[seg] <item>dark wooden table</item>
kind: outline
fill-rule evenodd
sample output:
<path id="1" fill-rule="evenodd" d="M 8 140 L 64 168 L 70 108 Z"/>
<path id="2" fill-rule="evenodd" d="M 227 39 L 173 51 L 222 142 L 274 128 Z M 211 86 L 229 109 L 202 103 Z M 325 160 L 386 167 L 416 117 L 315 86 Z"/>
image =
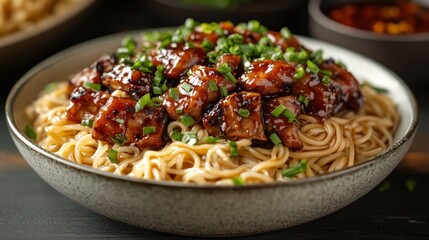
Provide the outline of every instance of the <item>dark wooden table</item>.
<path id="1" fill-rule="evenodd" d="M 14 82 L 34 64 L 51 54 L 74 44 L 96 37 L 117 32 L 166 25 L 157 21 L 156 12 L 148 11 L 143 1 L 100 1 L 91 18 L 72 32 L 61 42 L 48 49 L 45 56 L 37 56 L 19 66 L 13 71 L 2 74 L 2 84 L 0 102 L 1 106 L 0 111 L 0 239 L 42 239 L 77 238 L 98 239 L 103 238 L 126 239 L 182 239 L 182 237 L 142 229 L 115 221 L 97 214 L 73 202 L 54 190 L 32 171 L 19 154 L 13 144 L 6 127 L 4 115 L 4 105 L 7 94 Z M 249 237 L 242 237 L 242 239 L 369 239 L 429 239 L 429 97 L 425 90 L 427 86 L 411 86 L 417 97 L 421 110 L 421 119 L 416 139 L 410 151 L 398 167 L 386 180 L 391 187 L 383 192 L 376 188 L 365 196 L 341 210 L 323 218 L 296 227 Z M 405 187 L 405 182 L 410 179 L 417 181 L 417 186 L 412 192 Z M 293 24 L 292 29 L 301 34 L 306 34 L 306 28 Z M 305 15 L 305 8 L 299 10 Z"/>

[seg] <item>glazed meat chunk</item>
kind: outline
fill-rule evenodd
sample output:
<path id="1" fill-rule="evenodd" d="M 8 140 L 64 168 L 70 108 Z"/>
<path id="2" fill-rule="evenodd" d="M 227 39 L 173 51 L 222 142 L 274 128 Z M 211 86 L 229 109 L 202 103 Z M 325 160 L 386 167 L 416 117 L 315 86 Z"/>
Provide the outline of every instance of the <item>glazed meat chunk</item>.
<path id="1" fill-rule="evenodd" d="M 109 72 L 102 75 L 102 81 L 103 85 L 107 87 L 111 91 L 117 90 L 121 90 L 126 92 L 130 94 L 133 98 L 137 100 L 147 93 L 151 92 L 151 83 L 153 78 L 152 74 L 142 72 L 139 70 L 134 70 L 129 66 L 122 64 L 118 64 Z"/>
<path id="2" fill-rule="evenodd" d="M 334 114 L 335 107 L 339 100 L 337 92 L 332 85 L 328 85 L 323 84 L 319 76 L 312 74 L 305 74 L 302 78 L 294 82 L 292 87 L 291 94 L 292 95 L 305 100 L 306 104 L 304 104 L 304 113 L 312 115 L 322 119 L 328 118 Z"/>
<path id="3" fill-rule="evenodd" d="M 261 113 L 261 95 L 257 93 L 245 92 L 238 92 L 230 95 L 216 104 L 212 110 L 204 114 L 203 124 L 208 133 L 213 136 L 224 137 L 231 140 L 248 139 L 252 140 L 265 141 L 267 140 L 264 130 Z"/>
<path id="4" fill-rule="evenodd" d="M 344 107 L 351 110 L 355 111 L 363 106 L 363 97 L 359 87 L 359 83 L 352 74 L 338 64 L 337 64 L 331 59 L 330 59 L 323 62 L 320 66 L 321 69 L 330 71 L 332 73 L 331 77 L 333 81 L 333 85 L 337 88 L 341 101 L 340 105 L 336 109 L 336 113 Z"/>
<path id="5" fill-rule="evenodd" d="M 70 83 L 75 86 L 80 86 L 85 82 L 100 84 L 101 82 L 101 75 L 104 73 L 112 71 L 113 68 L 116 62 L 116 59 L 114 55 L 104 55 L 90 66 L 90 67 L 85 68 L 81 71 L 76 74 L 70 79 Z"/>
<path id="6" fill-rule="evenodd" d="M 238 80 L 241 86 L 247 91 L 257 92 L 264 96 L 274 96 L 287 95 L 291 88 L 292 84 L 293 76 L 295 72 L 295 68 L 291 65 L 284 61 L 278 61 L 267 59 L 263 60 L 253 61 L 248 69 Z"/>
<path id="7" fill-rule="evenodd" d="M 141 110 L 137 112 L 135 110 L 136 101 L 128 98 L 111 97 L 103 108 L 99 112 L 93 124 L 93 138 L 99 140 L 106 141 L 113 144 L 119 142 L 126 145 L 133 145 L 141 149 L 147 149 L 145 148 L 156 150 L 162 148 L 163 144 L 163 136 L 168 119 L 167 115 L 162 107 L 145 107 Z M 145 127 L 147 132 L 145 133 Z"/>
<path id="8" fill-rule="evenodd" d="M 198 122 L 201 122 L 202 111 L 205 106 L 211 103 L 219 101 L 221 98 L 221 88 L 225 88 L 228 91 L 232 91 L 235 87 L 234 83 L 225 79 L 223 75 L 214 68 L 198 65 L 193 67 L 190 75 L 186 78 L 175 88 L 168 90 L 163 96 L 163 105 L 172 119 L 177 120 L 184 114 L 189 114 L 192 118 Z M 172 91 L 178 93 L 176 100 Z"/>
<path id="9" fill-rule="evenodd" d="M 84 120 L 88 120 L 92 119 L 93 120 L 98 113 L 101 108 L 107 101 L 110 97 L 110 93 L 104 92 L 96 91 L 82 87 L 76 87 L 71 94 L 70 103 L 67 109 L 67 118 L 72 121 L 80 123 Z"/>
<path id="10" fill-rule="evenodd" d="M 275 46 L 279 47 L 283 51 L 285 51 L 287 48 L 292 47 L 296 50 L 294 51 L 299 51 L 301 50 L 301 46 L 297 39 L 293 36 L 292 35 L 287 39 L 283 38 L 279 32 L 272 31 L 268 31 L 267 33 L 267 37 L 273 42 Z"/>
<path id="11" fill-rule="evenodd" d="M 282 141 L 285 146 L 295 150 L 301 149 L 304 146 L 298 134 L 299 127 L 299 123 L 295 120 L 293 118 L 298 116 L 301 112 L 301 105 L 294 96 L 286 96 L 265 100 L 263 107 L 263 111 L 264 121 L 266 129 L 269 134 L 276 133 Z M 284 113 L 281 113 L 278 109 L 282 109 Z M 285 111 L 290 111 L 286 115 Z M 277 108 L 277 113 L 275 111 Z"/>
<path id="12" fill-rule="evenodd" d="M 244 70 L 242 62 L 242 57 L 239 55 L 235 55 L 227 53 L 222 55 L 221 55 L 216 65 L 217 68 L 224 64 L 227 64 L 231 69 L 231 73 L 237 78 L 242 74 Z"/>
<path id="13" fill-rule="evenodd" d="M 199 64 L 203 64 L 205 60 L 205 50 L 199 47 L 192 48 L 184 44 L 176 44 L 174 43 L 167 47 L 168 48 L 155 49 L 152 53 L 153 62 L 154 66 L 162 65 L 164 68 L 164 75 L 167 79 L 174 80 L 179 80 L 182 76 L 186 75 L 187 71 L 195 65 Z"/>

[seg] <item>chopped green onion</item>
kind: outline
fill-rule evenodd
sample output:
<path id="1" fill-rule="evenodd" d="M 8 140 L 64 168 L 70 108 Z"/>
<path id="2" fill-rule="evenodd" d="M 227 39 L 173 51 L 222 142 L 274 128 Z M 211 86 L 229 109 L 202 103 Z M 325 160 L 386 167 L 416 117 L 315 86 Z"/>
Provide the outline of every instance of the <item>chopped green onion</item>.
<path id="1" fill-rule="evenodd" d="M 58 84 L 57 82 L 53 82 L 51 83 L 50 83 L 46 85 L 45 86 L 43 91 L 46 93 L 50 93 L 51 92 L 57 88 Z"/>
<path id="2" fill-rule="evenodd" d="M 286 108 L 285 106 L 281 104 L 282 105 L 277 106 L 271 113 L 271 115 L 275 117 L 279 117 L 283 112 L 283 111 L 287 109 Z"/>
<path id="3" fill-rule="evenodd" d="M 381 94 L 385 94 L 390 92 L 387 89 L 379 87 L 374 86 L 371 84 L 363 83 L 362 82 L 361 87 L 368 86 L 370 87 L 378 93 Z"/>
<path id="4" fill-rule="evenodd" d="M 378 187 L 378 191 L 380 192 L 384 192 L 388 190 L 389 188 L 390 190 L 390 183 L 387 181 L 383 181 Z"/>
<path id="5" fill-rule="evenodd" d="M 337 64 L 342 67 L 342 68 L 347 70 L 347 66 L 340 60 L 337 60 L 336 63 Z"/>
<path id="6" fill-rule="evenodd" d="M 234 177 L 232 180 L 233 184 L 236 186 L 243 186 L 245 185 L 245 181 L 244 180 L 241 176 L 236 176 L 238 177 Z"/>
<path id="7" fill-rule="evenodd" d="M 217 70 L 223 74 L 225 74 L 231 72 L 231 68 L 230 67 L 227 63 L 223 63 L 222 65 L 217 68 Z"/>
<path id="8" fill-rule="evenodd" d="M 270 139 L 273 143 L 275 145 L 281 144 L 282 142 L 281 140 L 276 133 L 272 133 L 269 138 L 270 138 Z"/>
<path id="9" fill-rule="evenodd" d="M 190 68 L 187 72 L 187 76 L 191 76 L 192 74 L 192 70 Z"/>
<path id="10" fill-rule="evenodd" d="M 112 137 L 111 140 L 116 144 L 120 146 L 123 146 L 126 142 L 126 140 L 123 134 L 116 134 L 115 137 Z"/>
<path id="11" fill-rule="evenodd" d="M 307 169 L 307 161 L 306 159 L 302 159 L 299 164 L 296 165 L 288 168 L 288 169 L 283 170 L 282 175 L 284 177 L 286 177 L 291 178 L 300 173 L 302 173 L 306 171 Z"/>
<path id="12" fill-rule="evenodd" d="M 191 126 L 191 125 L 195 124 L 195 121 L 190 115 L 186 114 L 182 116 L 181 117 L 180 119 L 183 124 L 187 127 Z"/>
<path id="13" fill-rule="evenodd" d="M 223 32 L 218 23 L 212 22 L 214 23 L 204 23 L 200 24 L 201 30 L 206 34 L 212 34 L 214 32 L 219 35 L 223 35 Z"/>
<path id="14" fill-rule="evenodd" d="M 188 83 L 185 82 L 181 84 L 181 87 L 184 91 L 189 92 L 193 90 L 193 86 Z"/>
<path id="15" fill-rule="evenodd" d="M 292 37 L 292 33 L 291 32 L 287 27 L 283 27 L 280 31 L 281 36 L 286 39 L 288 39 Z"/>
<path id="16" fill-rule="evenodd" d="M 250 116 L 250 114 L 249 110 L 240 108 L 238 111 L 238 115 L 242 117 L 246 118 Z"/>
<path id="17" fill-rule="evenodd" d="M 333 73 L 331 71 L 323 69 L 322 68 L 319 72 L 323 75 L 330 77 L 331 77 Z"/>
<path id="18" fill-rule="evenodd" d="M 328 86 L 329 86 L 330 82 L 331 82 L 329 77 L 327 76 L 323 76 L 322 80 L 321 81 L 323 85 Z"/>
<path id="19" fill-rule="evenodd" d="M 155 95 L 159 95 L 163 93 L 162 89 L 160 87 L 154 86 L 153 87 L 153 92 Z"/>
<path id="20" fill-rule="evenodd" d="M 149 127 L 143 127 L 143 135 L 147 135 L 153 133 L 157 132 L 156 131 L 156 127 L 151 126 Z"/>
<path id="21" fill-rule="evenodd" d="M 285 109 L 282 114 L 284 114 L 282 115 L 288 118 L 288 122 L 290 123 L 296 121 L 294 122 L 299 123 L 299 121 L 296 117 L 294 113 L 290 110 L 289 109 Z"/>
<path id="22" fill-rule="evenodd" d="M 142 96 L 136 104 L 135 107 L 135 111 L 138 112 L 144 108 L 146 106 L 151 104 L 151 100 L 150 93 L 145 94 L 143 97 Z"/>
<path id="23" fill-rule="evenodd" d="M 231 141 L 229 142 L 230 150 L 230 157 L 236 157 L 240 154 L 238 154 L 238 149 L 237 145 L 235 141 Z"/>
<path id="24" fill-rule="evenodd" d="M 307 73 L 311 73 L 310 72 L 314 74 L 318 74 L 319 70 L 318 66 L 310 60 L 307 60 L 307 70 L 306 68 Z"/>
<path id="25" fill-rule="evenodd" d="M 187 132 L 183 133 L 183 137 L 181 141 L 189 145 L 195 145 L 198 141 L 197 136 L 195 131 L 189 131 L 191 132 Z"/>
<path id="26" fill-rule="evenodd" d="M 224 97 L 228 96 L 228 92 L 226 87 L 224 86 L 223 85 L 220 89 L 221 96 Z"/>
<path id="27" fill-rule="evenodd" d="M 301 50 L 297 55 L 297 57 L 296 55 L 298 61 L 301 62 L 306 62 L 308 59 L 308 54 L 306 50 Z"/>
<path id="28" fill-rule="evenodd" d="M 205 49 L 206 52 L 211 51 L 214 47 L 213 43 L 205 39 L 204 39 L 202 43 L 201 42 L 201 47 Z"/>
<path id="29" fill-rule="evenodd" d="M 209 60 L 211 63 L 215 63 L 217 62 L 219 57 L 220 57 L 219 53 L 215 51 L 210 51 L 212 52 L 207 53 L 207 56 Z"/>
<path id="30" fill-rule="evenodd" d="M 185 21 L 185 22 L 184 26 L 189 29 L 191 29 L 195 28 L 195 27 L 197 24 L 194 19 L 190 18 L 187 18 Z"/>
<path id="31" fill-rule="evenodd" d="M 130 53 L 131 52 L 134 52 L 135 48 L 137 44 L 133 37 L 128 35 L 128 36 L 125 37 L 122 41 L 122 46 L 128 49 Z"/>
<path id="32" fill-rule="evenodd" d="M 319 50 L 316 51 L 312 53 L 311 58 L 312 61 L 316 64 L 321 64 L 323 61 L 323 51 L 319 49 Z"/>
<path id="33" fill-rule="evenodd" d="M 243 41 L 243 36 L 241 34 L 235 33 L 230 35 L 229 34 L 228 38 L 231 42 L 233 44 L 241 44 Z"/>
<path id="34" fill-rule="evenodd" d="M 226 72 L 225 77 L 226 79 L 234 83 L 235 84 L 237 84 L 237 79 L 233 76 L 231 72 L 227 73 Z"/>
<path id="35" fill-rule="evenodd" d="M 108 154 L 108 158 L 111 163 L 115 163 L 116 164 L 118 163 L 117 158 L 117 153 L 119 153 L 115 150 L 114 149 L 110 149 Z"/>
<path id="36" fill-rule="evenodd" d="M 177 88 L 170 88 L 169 93 L 169 95 L 172 99 L 177 100 L 179 99 L 179 94 Z"/>
<path id="37" fill-rule="evenodd" d="M 183 107 L 179 107 L 174 111 L 178 114 L 182 114 L 183 112 Z"/>
<path id="38" fill-rule="evenodd" d="M 215 143 L 220 140 L 218 137 L 209 136 L 204 139 L 206 143 L 211 144 Z"/>
<path id="39" fill-rule="evenodd" d="M 171 44 L 171 39 L 167 38 L 168 39 L 164 39 L 161 43 L 159 47 L 160 48 L 164 48 Z"/>
<path id="40" fill-rule="evenodd" d="M 154 97 L 150 100 L 150 101 L 148 106 L 153 107 L 157 107 L 162 105 L 162 99 L 158 96 Z"/>
<path id="41" fill-rule="evenodd" d="M 186 43 L 187 45 L 190 49 L 194 49 L 195 47 L 193 43 L 189 41 L 189 42 Z"/>
<path id="42" fill-rule="evenodd" d="M 258 33 L 263 34 L 267 31 L 266 27 L 262 26 L 259 21 L 255 20 L 250 20 L 247 25 L 247 29 L 253 32 L 254 32 Z"/>
<path id="43" fill-rule="evenodd" d="M 303 95 L 300 95 L 297 100 L 301 103 L 304 104 L 305 107 L 307 107 L 309 103 L 309 99 Z"/>
<path id="44" fill-rule="evenodd" d="M 92 89 L 94 90 L 101 91 L 101 84 L 92 83 L 88 82 L 84 81 L 86 82 L 83 82 L 83 86 L 86 88 Z"/>
<path id="45" fill-rule="evenodd" d="M 175 140 L 178 141 L 182 141 L 184 135 L 181 133 L 182 132 L 176 129 L 175 129 L 170 133 L 170 137 Z"/>
<path id="46" fill-rule="evenodd" d="M 208 81 L 208 82 L 210 90 L 213 92 L 217 92 L 218 90 L 218 88 L 215 81 L 211 80 Z"/>
<path id="47" fill-rule="evenodd" d="M 405 184 L 405 186 L 409 192 L 413 192 L 415 189 L 417 185 L 417 181 L 413 179 L 406 179 Z"/>
<path id="48" fill-rule="evenodd" d="M 92 118 L 88 118 L 90 119 L 82 119 L 81 121 L 81 125 L 89 127 L 92 127 L 93 125 L 94 119 Z"/>
<path id="49" fill-rule="evenodd" d="M 25 130 L 25 132 L 28 137 L 33 140 L 36 140 L 37 136 L 37 135 L 32 126 L 33 125 L 26 125 Z"/>
<path id="50" fill-rule="evenodd" d="M 154 86 L 160 86 L 164 79 L 163 73 L 164 69 L 165 68 L 161 65 L 158 65 L 156 70 L 154 78 L 152 83 L 153 83 Z"/>
<path id="51" fill-rule="evenodd" d="M 120 124 L 124 124 L 124 120 L 119 118 L 118 117 L 115 121 Z"/>
<path id="52" fill-rule="evenodd" d="M 305 69 L 304 71 L 303 67 L 298 67 L 295 72 L 294 76 L 292 76 L 296 79 L 301 79 L 305 74 Z"/>

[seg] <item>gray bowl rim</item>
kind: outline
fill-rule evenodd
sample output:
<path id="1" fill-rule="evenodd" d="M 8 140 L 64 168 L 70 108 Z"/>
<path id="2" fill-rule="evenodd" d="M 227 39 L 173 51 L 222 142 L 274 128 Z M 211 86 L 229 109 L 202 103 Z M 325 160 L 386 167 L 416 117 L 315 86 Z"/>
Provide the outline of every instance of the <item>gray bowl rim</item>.
<path id="1" fill-rule="evenodd" d="M 328 17 L 321 9 L 321 3 L 327 0 L 310 0 L 308 5 L 308 9 L 309 17 L 313 18 L 319 24 L 330 30 L 342 35 L 346 35 L 358 39 L 363 39 L 375 41 L 388 42 L 399 42 L 397 43 L 406 42 L 423 42 L 427 41 L 429 44 L 429 32 L 417 33 L 405 35 L 395 36 L 387 34 L 376 34 L 369 31 L 359 29 L 347 26 L 337 22 Z"/>
<path id="2" fill-rule="evenodd" d="M 403 80 L 393 72 L 387 68 L 371 59 L 359 54 L 323 41 L 312 38 L 295 35 L 300 39 L 317 41 L 348 52 L 361 57 L 375 65 L 397 80 L 409 98 L 412 108 L 411 122 L 409 127 L 401 138 L 391 146 L 380 153 L 364 162 L 345 169 L 318 176 L 301 179 L 296 179 L 286 182 L 275 181 L 270 183 L 264 183 L 252 184 L 241 186 L 219 185 L 200 185 L 169 181 L 158 181 L 154 180 L 140 179 L 123 175 L 118 175 L 93 168 L 89 166 L 73 162 L 52 153 L 42 148 L 33 142 L 23 131 L 19 129 L 17 124 L 14 120 L 13 107 L 16 97 L 23 87 L 30 81 L 33 76 L 46 69 L 57 62 L 90 49 L 98 45 L 117 39 L 120 41 L 124 36 L 131 35 L 136 36 L 145 32 L 167 30 L 172 28 L 151 28 L 118 33 L 90 40 L 76 45 L 59 52 L 46 59 L 35 66 L 19 79 L 10 91 L 6 101 L 5 110 L 7 124 L 11 134 L 13 134 L 22 142 L 28 146 L 33 150 L 47 158 L 55 161 L 73 169 L 113 180 L 118 180 L 150 186 L 193 189 L 220 190 L 243 189 L 253 189 L 287 187 L 296 186 L 334 179 L 370 166 L 380 159 L 395 151 L 411 139 L 417 128 L 419 117 L 418 105 L 415 97 L 412 92 Z"/>

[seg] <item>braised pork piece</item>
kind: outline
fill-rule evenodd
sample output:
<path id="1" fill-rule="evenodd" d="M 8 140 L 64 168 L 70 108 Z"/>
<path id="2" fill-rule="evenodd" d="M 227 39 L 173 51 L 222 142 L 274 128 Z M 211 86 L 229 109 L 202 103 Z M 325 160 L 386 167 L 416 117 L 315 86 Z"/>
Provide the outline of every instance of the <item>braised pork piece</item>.
<path id="1" fill-rule="evenodd" d="M 140 45 L 131 37 L 126 37 L 115 54 L 103 56 L 89 67 L 74 75 L 70 80 L 70 104 L 67 110 L 67 118 L 93 128 L 92 134 L 94 139 L 106 141 L 112 144 L 136 146 L 141 149 L 160 149 L 166 144 L 167 134 L 167 125 L 172 121 L 180 121 L 187 127 L 201 125 L 211 136 L 232 141 L 248 139 L 259 146 L 270 147 L 274 144 L 282 144 L 294 150 L 302 149 L 303 145 L 298 133 L 302 123 L 297 119 L 300 114 L 311 115 L 322 121 L 344 110 L 357 111 L 363 104 L 363 97 L 360 91 L 358 82 L 346 68 L 331 59 L 324 59 L 321 51 L 312 52 L 300 44 L 286 27 L 277 32 L 269 31 L 257 21 L 235 25 L 229 22 L 215 23 L 198 23 L 190 19 L 174 32 L 159 32 L 145 35 Z"/>

